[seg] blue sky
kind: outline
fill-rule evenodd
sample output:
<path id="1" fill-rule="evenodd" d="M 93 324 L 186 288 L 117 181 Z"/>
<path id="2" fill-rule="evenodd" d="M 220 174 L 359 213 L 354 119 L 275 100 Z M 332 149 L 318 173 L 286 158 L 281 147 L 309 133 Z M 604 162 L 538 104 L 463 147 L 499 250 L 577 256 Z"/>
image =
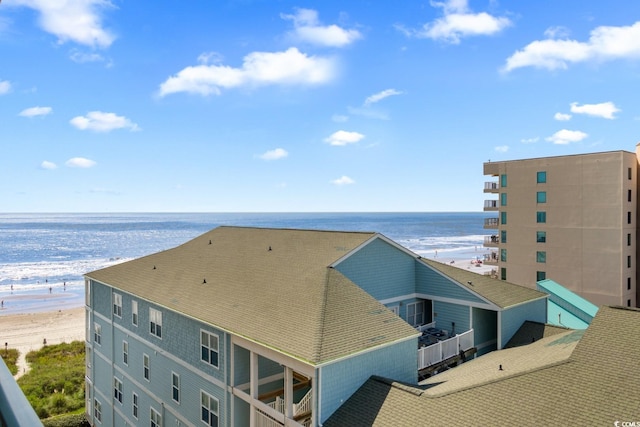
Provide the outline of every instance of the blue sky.
<path id="1" fill-rule="evenodd" d="M 484 204 L 482 162 L 616 150 L 634 151 L 640 136 L 640 2 L 616 0 L 411 1 L 240 1 L 3 0 L 0 4 L 0 208 L 2 212 L 156 212 L 401 211 L 481 211 Z"/>

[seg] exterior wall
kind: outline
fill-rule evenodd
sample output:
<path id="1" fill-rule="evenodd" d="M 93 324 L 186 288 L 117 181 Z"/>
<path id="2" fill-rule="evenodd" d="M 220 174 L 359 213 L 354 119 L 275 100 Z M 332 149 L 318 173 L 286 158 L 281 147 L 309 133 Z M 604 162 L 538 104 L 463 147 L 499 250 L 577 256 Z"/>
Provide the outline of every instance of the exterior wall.
<path id="1" fill-rule="evenodd" d="M 335 268 L 368 293 L 378 300 L 388 299 L 401 295 L 411 294 L 415 292 L 415 262 L 414 258 L 380 239 L 376 239 L 349 257 L 338 264 Z"/>
<path id="2" fill-rule="evenodd" d="M 612 152 L 499 162 L 485 163 L 485 174 L 496 176 L 507 175 L 506 187 L 499 184 L 498 210 L 507 214 L 507 222 L 500 224 L 496 234 L 506 230 L 507 243 L 499 242 L 498 252 L 506 248 L 507 262 L 498 260 L 498 270 L 506 268 L 506 281 L 535 288 L 538 271 L 545 272 L 547 278 L 558 282 L 597 305 L 627 305 L 627 300 L 636 301 L 636 256 L 638 201 L 637 181 L 638 161 L 635 153 L 618 151 Z M 539 243 L 536 239 L 536 231 L 546 231 L 546 243 Z M 546 223 L 538 223 L 536 217 L 538 211 L 546 212 Z M 546 183 L 537 183 L 537 172 L 546 171 Z M 537 251 L 546 251 L 546 263 L 537 262 Z M 546 192 L 546 203 L 538 203 L 536 192 Z M 632 280 L 631 290 L 627 289 L 627 278 Z M 502 206 L 500 200 L 506 194 L 506 205 Z M 631 244 L 627 244 L 627 234 L 632 235 Z M 631 267 L 627 263 L 627 257 L 631 257 Z M 630 190 L 631 201 L 627 198 Z M 631 180 L 628 172 L 631 168 Z"/>
<path id="3" fill-rule="evenodd" d="M 497 312 L 473 307 L 472 310 L 472 326 L 474 329 L 474 344 L 478 351 L 478 356 L 497 349 Z"/>
<path id="4" fill-rule="evenodd" d="M 436 322 L 436 327 L 440 329 L 447 330 L 451 335 L 454 322 L 455 324 L 455 333 L 461 333 L 470 329 L 470 311 L 468 306 L 438 301 L 433 302 L 434 319 Z"/>
<path id="5" fill-rule="evenodd" d="M 417 338 L 368 352 L 319 368 L 320 389 L 319 405 L 321 409 L 321 424 L 336 410 L 372 375 L 377 375 L 412 384 L 417 382 L 418 351 Z"/>
<path id="6" fill-rule="evenodd" d="M 418 263 L 416 270 L 417 283 L 416 290 L 417 293 L 436 297 L 452 298 L 477 303 L 486 303 L 472 293 L 453 282 L 449 279 L 423 264 Z"/>
<path id="7" fill-rule="evenodd" d="M 547 319 L 547 302 L 546 297 L 538 300 L 533 301 L 503 310 L 500 316 L 500 322 L 501 340 L 499 343 L 499 348 L 503 348 L 513 336 L 526 320 L 542 323 L 546 323 Z"/>
<path id="8" fill-rule="evenodd" d="M 227 425 L 226 409 L 231 405 L 227 402 L 225 379 L 226 337 L 222 332 L 171 311 L 158 307 L 138 299 L 138 327 L 132 323 L 131 308 L 132 296 L 99 283 L 91 282 L 91 299 L 94 306 L 89 308 L 89 337 L 91 341 L 87 343 L 91 350 L 90 363 L 90 377 L 87 386 L 93 388 L 87 392 L 102 404 L 102 425 L 149 425 L 151 407 L 162 416 L 163 425 L 196 425 L 200 423 L 200 392 L 203 391 L 219 400 L 219 425 Z M 219 369 L 200 361 L 200 330 L 219 334 Z M 158 338 L 149 332 L 149 310 L 150 306 L 162 311 L 162 337 Z M 113 314 L 112 291 L 122 295 L 122 317 Z M 122 403 L 114 399 L 114 378 L 118 378 L 122 383 Z M 172 374 L 179 376 L 179 400 L 174 402 L 172 391 Z M 149 380 L 145 379 L 143 373 L 143 359 L 145 354 L 149 359 Z M 94 323 L 101 324 L 100 344 L 95 342 Z M 138 396 L 138 418 L 133 415 L 133 392 Z M 124 360 L 123 344 L 126 340 L 128 346 L 127 361 Z"/>

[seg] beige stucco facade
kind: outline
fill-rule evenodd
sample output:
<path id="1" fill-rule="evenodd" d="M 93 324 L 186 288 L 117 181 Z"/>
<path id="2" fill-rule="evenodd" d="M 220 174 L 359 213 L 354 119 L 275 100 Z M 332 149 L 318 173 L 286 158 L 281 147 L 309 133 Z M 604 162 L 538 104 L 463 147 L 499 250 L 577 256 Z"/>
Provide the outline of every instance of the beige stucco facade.
<path id="1" fill-rule="evenodd" d="M 638 186 L 638 154 L 626 151 L 598 153 L 484 163 L 484 174 L 492 176 L 493 181 L 485 183 L 486 200 L 484 209 L 488 214 L 484 225 L 491 235 L 485 238 L 485 246 L 494 253 L 487 257 L 489 263 L 495 264 L 498 277 L 513 283 L 535 287 L 536 281 L 545 278 L 554 280 L 597 305 L 609 305 L 638 306 L 637 296 Z"/>

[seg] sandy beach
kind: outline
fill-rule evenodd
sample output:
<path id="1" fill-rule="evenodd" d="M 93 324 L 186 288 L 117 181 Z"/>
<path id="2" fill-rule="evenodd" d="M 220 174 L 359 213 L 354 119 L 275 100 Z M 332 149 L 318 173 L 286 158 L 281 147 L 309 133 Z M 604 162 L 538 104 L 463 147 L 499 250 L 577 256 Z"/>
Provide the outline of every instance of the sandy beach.
<path id="1" fill-rule="evenodd" d="M 47 344 L 55 344 L 85 339 L 85 311 L 84 307 L 44 312 L 35 312 L 19 314 L 0 315 L 0 345 L 16 349 L 21 353 L 18 361 L 19 371 L 16 378 L 26 372 L 27 366 L 24 358 L 29 351 L 40 349 L 44 345 L 45 339 Z"/>

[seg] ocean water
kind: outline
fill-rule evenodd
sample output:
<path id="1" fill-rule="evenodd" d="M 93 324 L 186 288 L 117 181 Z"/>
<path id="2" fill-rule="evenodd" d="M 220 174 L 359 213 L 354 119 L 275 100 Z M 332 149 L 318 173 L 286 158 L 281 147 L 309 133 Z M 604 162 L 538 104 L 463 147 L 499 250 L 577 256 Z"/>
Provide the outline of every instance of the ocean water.
<path id="1" fill-rule="evenodd" d="M 43 309 L 78 307 L 84 304 L 83 274 L 107 266 L 174 247 L 220 225 L 379 232 L 420 255 L 431 257 L 449 252 L 477 250 L 483 243 L 483 222 L 487 214 L 480 213 L 171 213 L 39 214 L 0 214 L 0 315 Z"/>

